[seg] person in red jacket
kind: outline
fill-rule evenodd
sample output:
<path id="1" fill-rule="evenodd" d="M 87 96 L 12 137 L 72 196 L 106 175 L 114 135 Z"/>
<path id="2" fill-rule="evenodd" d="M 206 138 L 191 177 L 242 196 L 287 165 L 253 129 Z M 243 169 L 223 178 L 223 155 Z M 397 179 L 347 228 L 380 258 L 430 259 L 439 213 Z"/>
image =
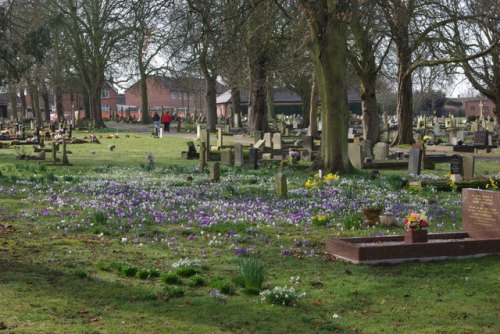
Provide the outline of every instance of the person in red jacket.
<path id="1" fill-rule="evenodd" d="M 170 128 L 170 124 L 172 120 L 170 115 L 168 111 L 166 113 L 162 115 L 162 120 L 161 120 L 164 126 L 164 130 L 165 132 L 169 132 Z"/>

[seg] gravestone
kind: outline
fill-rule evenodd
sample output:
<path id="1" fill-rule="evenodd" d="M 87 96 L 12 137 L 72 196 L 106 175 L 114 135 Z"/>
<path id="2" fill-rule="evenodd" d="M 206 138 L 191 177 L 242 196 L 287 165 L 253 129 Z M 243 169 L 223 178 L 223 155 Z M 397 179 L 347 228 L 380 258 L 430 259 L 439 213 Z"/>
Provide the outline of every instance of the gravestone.
<path id="1" fill-rule="evenodd" d="M 436 122 L 433 126 L 433 131 L 434 135 L 439 136 L 440 134 L 440 130 L 438 122 L 437 124 Z"/>
<path id="2" fill-rule="evenodd" d="M 478 131 L 479 130 L 478 125 L 479 124 L 475 121 L 471 123 L 471 127 L 470 131 L 474 133 Z"/>
<path id="3" fill-rule="evenodd" d="M 464 232 L 467 232 L 472 239 L 493 239 L 500 238 L 500 192 L 496 191 L 482 190 L 478 189 L 466 188 L 462 190 L 462 205 L 463 227 Z"/>
<path id="4" fill-rule="evenodd" d="M 56 153 L 58 150 L 58 144 L 53 141 L 52 144 L 52 163 L 55 164 L 57 163 L 57 153 Z"/>
<path id="5" fill-rule="evenodd" d="M 462 156 L 458 155 L 452 155 L 450 161 L 450 173 L 453 175 L 463 175 L 463 161 Z"/>
<path id="6" fill-rule="evenodd" d="M 217 130 L 217 147 L 220 148 L 223 146 L 223 139 L 222 130 L 223 129 L 219 128 Z"/>
<path id="7" fill-rule="evenodd" d="M 313 150 L 313 137 L 311 136 L 303 136 L 302 143 L 302 148 L 307 151 L 312 152 Z"/>
<path id="8" fill-rule="evenodd" d="M 348 143 L 348 155 L 351 163 L 355 168 L 360 169 L 362 168 L 363 159 L 362 156 L 362 150 L 361 145 L 356 144 L 352 143 Z"/>
<path id="9" fill-rule="evenodd" d="M 214 182 L 219 182 L 220 180 L 220 166 L 219 162 L 214 162 L 214 163 L 210 165 L 210 169 L 211 181 Z"/>
<path id="10" fill-rule="evenodd" d="M 486 124 L 486 127 L 485 127 L 488 132 L 494 132 L 495 126 L 493 122 L 490 122 Z"/>
<path id="11" fill-rule="evenodd" d="M 221 151 L 220 152 L 220 159 L 222 164 L 225 165 L 231 165 L 232 161 L 232 151 L 228 150 L 223 150 Z"/>
<path id="12" fill-rule="evenodd" d="M 280 172 L 276 174 L 276 194 L 278 198 L 282 198 L 286 199 L 287 197 L 287 184 L 286 175 Z"/>
<path id="13" fill-rule="evenodd" d="M 449 134 L 448 142 L 452 144 L 452 145 L 456 145 L 457 143 L 457 131 L 453 130 L 451 130 L 450 132 L 449 130 L 448 136 Z"/>
<path id="14" fill-rule="evenodd" d="M 475 164 L 475 158 L 470 155 L 466 155 L 462 157 L 463 167 L 463 175 L 462 175 L 465 180 L 473 179 L 475 171 L 474 172 Z"/>
<path id="15" fill-rule="evenodd" d="M 250 150 L 250 159 L 251 165 L 253 169 L 258 169 L 258 149 L 254 147 L 251 147 Z"/>
<path id="16" fill-rule="evenodd" d="M 457 130 L 456 133 L 456 137 L 457 141 L 462 141 L 463 143 L 465 139 L 465 135 L 464 130 Z"/>
<path id="17" fill-rule="evenodd" d="M 282 145 L 281 134 L 279 133 L 274 133 L 272 137 L 272 141 L 273 149 L 276 150 L 280 150 L 282 149 Z"/>
<path id="18" fill-rule="evenodd" d="M 372 150 L 371 141 L 369 140 L 362 140 L 361 143 L 363 155 L 363 159 L 366 158 L 371 158 L 372 156 Z"/>
<path id="19" fill-rule="evenodd" d="M 376 143 L 374 147 L 374 160 L 387 160 L 387 159 L 389 155 L 389 144 L 388 144 L 384 142 L 378 142 L 380 143 Z"/>
<path id="20" fill-rule="evenodd" d="M 194 159 L 199 158 L 199 156 L 196 150 L 196 148 L 193 142 L 191 141 L 189 142 L 187 142 L 188 150 L 187 152 L 182 152 L 182 157 L 188 159 Z"/>
<path id="21" fill-rule="evenodd" d="M 253 146 L 254 148 L 258 149 L 264 145 L 265 144 L 265 140 L 264 139 L 260 139 L 260 140 L 256 142 Z"/>
<path id="22" fill-rule="evenodd" d="M 203 171 L 207 164 L 207 160 L 206 158 L 207 154 L 206 150 L 207 151 L 206 143 L 205 142 L 201 142 L 200 144 L 199 163 L 199 169 Z"/>
<path id="23" fill-rule="evenodd" d="M 354 138 L 354 130 L 353 128 L 349 128 L 348 131 L 348 140 L 353 140 Z"/>
<path id="24" fill-rule="evenodd" d="M 243 166 L 243 161 L 244 163 L 243 156 L 243 146 L 240 144 L 235 144 L 234 147 L 234 165 L 235 167 L 239 167 Z"/>
<path id="25" fill-rule="evenodd" d="M 196 139 L 200 139 L 201 141 L 201 125 L 197 124 L 196 129 Z"/>
<path id="26" fill-rule="evenodd" d="M 268 132 L 266 132 L 263 137 L 264 143 L 266 148 L 271 148 L 272 146 L 272 142 L 271 138 L 272 134 Z"/>
<path id="27" fill-rule="evenodd" d="M 389 135 L 388 131 L 385 131 L 381 133 L 380 136 L 380 140 L 383 142 L 388 142 L 389 140 Z"/>
<path id="28" fill-rule="evenodd" d="M 61 164 L 65 166 L 69 166 L 70 164 L 68 160 L 67 153 L 67 145 L 66 141 L 63 141 L 63 146 L 62 157 Z"/>
<path id="29" fill-rule="evenodd" d="M 482 147 L 487 146 L 487 132 L 485 131 L 478 131 L 474 133 L 474 146 L 478 146 Z"/>
<path id="30" fill-rule="evenodd" d="M 255 143 L 261 140 L 263 135 L 262 132 L 263 131 L 255 131 L 254 134 L 254 143 Z"/>
<path id="31" fill-rule="evenodd" d="M 300 150 L 300 160 L 306 162 L 310 162 L 311 160 L 311 152 L 310 152 L 306 150 L 302 150 L 301 152 Z"/>
<path id="32" fill-rule="evenodd" d="M 412 147 L 409 151 L 408 173 L 408 174 L 413 176 L 420 175 L 421 168 L 422 164 L 422 155 L 423 157 L 422 151 L 420 148 L 416 148 Z"/>

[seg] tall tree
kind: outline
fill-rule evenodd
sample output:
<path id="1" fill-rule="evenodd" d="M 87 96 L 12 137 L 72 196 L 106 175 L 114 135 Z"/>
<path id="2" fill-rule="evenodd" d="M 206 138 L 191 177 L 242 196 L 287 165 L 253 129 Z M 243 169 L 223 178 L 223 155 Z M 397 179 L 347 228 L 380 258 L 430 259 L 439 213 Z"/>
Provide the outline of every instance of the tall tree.
<path id="1" fill-rule="evenodd" d="M 118 47 L 131 32 L 122 19 L 127 16 L 129 10 L 128 3 L 124 0 L 52 0 L 54 14 L 62 15 L 60 22 L 63 29 L 63 35 L 70 48 L 72 57 L 72 63 L 85 87 L 88 101 L 89 117 L 95 119 L 96 127 L 104 127 L 102 116 L 100 100 L 106 72 L 110 67 L 112 57 L 117 55 Z"/>
<path id="2" fill-rule="evenodd" d="M 351 7 L 354 0 L 341 0 L 337 1 L 319 0 L 314 1 L 302 0 L 300 2 L 309 24 L 312 53 L 312 59 L 317 80 L 319 94 L 321 98 L 322 116 L 322 135 L 321 156 L 325 169 L 330 171 L 347 172 L 352 168 L 347 153 L 347 137 L 348 123 L 350 115 L 347 103 L 347 51 L 348 23 Z"/>

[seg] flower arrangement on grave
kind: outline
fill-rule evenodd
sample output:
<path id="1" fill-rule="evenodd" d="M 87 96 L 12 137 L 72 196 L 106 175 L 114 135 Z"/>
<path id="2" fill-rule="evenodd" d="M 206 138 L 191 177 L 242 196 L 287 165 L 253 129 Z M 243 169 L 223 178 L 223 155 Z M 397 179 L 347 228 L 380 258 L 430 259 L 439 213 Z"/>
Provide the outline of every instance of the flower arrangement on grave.
<path id="1" fill-rule="evenodd" d="M 406 231 L 416 231 L 427 230 L 429 225 L 429 223 L 426 216 L 422 213 L 420 213 L 412 212 L 411 214 L 404 219 L 404 226 Z"/>
<path id="2" fill-rule="evenodd" d="M 490 189 L 496 191 L 500 190 L 499 187 L 499 185 L 500 181 L 498 181 L 492 178 L 490 178 L 489 181 L 490 182 L 486 184 L 486 189 Z"/>
<path id="3" fill-rule="evenodd" d="M 329 173 L 324 177 L 324 181 L 328 184 L 332 184 L 339 181 L 340 179 L 340 178 L 338 174 Z"/>

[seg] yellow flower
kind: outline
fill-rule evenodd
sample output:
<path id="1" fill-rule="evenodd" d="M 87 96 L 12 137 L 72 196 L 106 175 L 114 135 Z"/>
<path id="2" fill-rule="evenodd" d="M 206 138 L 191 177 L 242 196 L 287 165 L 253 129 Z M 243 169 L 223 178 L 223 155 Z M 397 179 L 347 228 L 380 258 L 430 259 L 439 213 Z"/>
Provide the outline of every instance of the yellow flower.
<path id="1" fill-rule="evenodd" d="M 327 174 L 324 178 L 326 181 L 337 181 L 341 178 L 336 174 L 331 173 Z"/>
<path id="2" fill-rule="evenodd" d="M 307 189 L 311 189 L 315 187 L 316 186 L 316 182 L 312 181 L 308 179 L 305 183 L 304 185 Z"/>

